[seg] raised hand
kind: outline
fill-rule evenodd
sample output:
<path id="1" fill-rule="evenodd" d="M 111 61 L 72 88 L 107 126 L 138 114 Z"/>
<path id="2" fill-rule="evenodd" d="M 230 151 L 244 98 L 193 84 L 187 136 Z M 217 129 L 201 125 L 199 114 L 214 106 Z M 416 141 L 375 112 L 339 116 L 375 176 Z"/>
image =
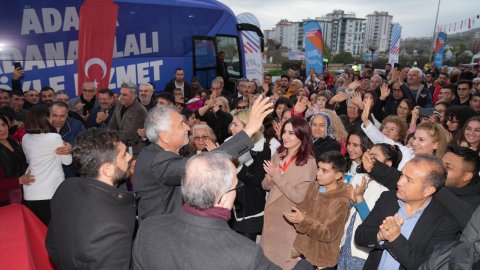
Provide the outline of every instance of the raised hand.
<path id="1" fill-rule="evenodd" d="M 308 103 L 308 98 L 303 96 L 297 100 L 297 101 L 294 107 L 295 114 L 296 113 L 302 113 L 307 109 Z"/>
<path id="2" fill-rule="evenodd" d="M 362 110 L 364 109 L 364 105 L 362 101 L 362 97 L 360 92 L 354 92 L 351 99 L 354 104 L 358 107 L 359 107 L 360 110 Z"/>
<path id="3" fill-rule="evenodd" d="M 369 117 L 372 100 L 370 99 L 365 99 L 364 98 L 363 103 L 364 108 L 361 116 L 363 124 L 367 127 L 370 123 L 369 119 L 367 118 Z"/>
<path id="4" fill-rule="evenodd" d="M 20 67 L 19 67 L 15 69 L 14 68 L 13 74 L 13 78 L 14 80 L 18 80 L 23 76 L 25 71 Z"/>
<path id="5" fill-rule="evenodd" d="M 355 81 L 354 81 L 348 85 L 348 89 L 355 90 L 361 86 L 361 81 L 357 80 Z"/>
<path id="6" fill-rule="evenodd" d="M 362 165 L 366 172 L 370 173 L 373 168 L 374 164 L 375 164 L 376 160 L 372 158 L 370 153 L 370 149 L 368 149 L 362 156 Z"/>
<path id="7" fill-rule="evenodd" d="M 347 94 L 343 92 L 339 92 L 341 93 L 337 93 L 335 96 L 334 95 L 331 99 L 329 103 L 332 105 L 338 103 L 340 103 L 348 99 L 348 94 Z"/>
<path id="8" fill-rule="evenodd" d="M 380 101 L 381 100 L 383 101 L 387 99 L 390 94 L 390 90 L 387 84 L 385 82 L 380 88 L 381 93 L 380 97 Z"/>
<path id="9" fill-rule="evenodd" d="M 273 105 L 274 105 L 268 97 L 262 97 L 254 100 L 250 110 L 249 116 L 247 124 L 243 130 L 251 137 L 258 131 L 259 131 L 263 124 L 265 117 L 273 112 Z"/>

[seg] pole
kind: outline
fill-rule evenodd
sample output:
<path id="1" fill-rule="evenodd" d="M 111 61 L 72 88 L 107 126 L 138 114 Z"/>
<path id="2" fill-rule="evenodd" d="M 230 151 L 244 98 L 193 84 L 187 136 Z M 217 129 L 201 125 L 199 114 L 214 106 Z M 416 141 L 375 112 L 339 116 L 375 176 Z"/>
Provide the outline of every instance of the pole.
<path id="1" fill-rule="evenodd" d="M 436 31 L 437 27 L 438 17 L 440 5 L 441 0 L 438 0 L 438 4 L 437 9 L 435 21 L 433 35 L 432 46 L 432 50 L 430 52 L 429 56 L 429 60 L 431 60 L 433 61 L 432 57 L 433 53 L 433 49 L 435 48 L 436 35 Z"/>

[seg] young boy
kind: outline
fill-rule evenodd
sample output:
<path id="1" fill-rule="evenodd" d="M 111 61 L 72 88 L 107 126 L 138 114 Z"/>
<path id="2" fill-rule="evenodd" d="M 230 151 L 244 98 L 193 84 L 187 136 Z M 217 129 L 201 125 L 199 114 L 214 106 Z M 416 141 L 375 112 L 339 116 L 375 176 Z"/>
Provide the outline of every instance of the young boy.
<path id="1" fill-rule="evenodd" d="M 294 243 L 292 257 L 303 257 L 297 264 L 294 269 L 311 269 L 315 267 L 323 268 L 336 266 L 338 260 L 340 249 L 340 244 L 348 217 L 350 208 L 349 203 L 349 195 L 347 191 L 347 187 L 343 180 L 346 169 L 346 163 L 345 159 L 341 153 L 336 151 L 331 151 L 323 154 L 319 159 L 317 175 L 317 181 L 311 183 L 304 201 L 298 207 L 292 206 L 292 213 L 284 213 L 285 218 L 293 224 L 298 232 Z"/>

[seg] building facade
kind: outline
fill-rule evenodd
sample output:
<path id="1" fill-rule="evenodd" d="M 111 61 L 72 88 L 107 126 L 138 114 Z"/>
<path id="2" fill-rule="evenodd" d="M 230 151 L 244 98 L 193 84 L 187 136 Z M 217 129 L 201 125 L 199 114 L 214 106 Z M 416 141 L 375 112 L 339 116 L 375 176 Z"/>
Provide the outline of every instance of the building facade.
<path id="1" fill-rule="evenodd" d="M 388 14 L 388 12 L 383 12 L 375 11 L 374 13 L 367 15 L 366 21 L 365 34 L 364 48 L 364 52 L 368 52 L 370 47 L 376 48 L 378 53 L 388 52 L 391 33 L 392 23 L 393 16 Z"/>

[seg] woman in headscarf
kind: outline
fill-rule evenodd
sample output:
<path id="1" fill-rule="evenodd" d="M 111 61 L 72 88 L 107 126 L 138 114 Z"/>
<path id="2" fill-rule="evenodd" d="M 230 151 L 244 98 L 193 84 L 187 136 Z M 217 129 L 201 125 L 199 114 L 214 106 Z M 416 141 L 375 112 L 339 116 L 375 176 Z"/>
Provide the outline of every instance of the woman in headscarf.
<path id="1" fill-rule="evenodd" d="M 340 144 L 336 141 L 332 126 L 330 117 L 327 113 L 323 112 L 319 112 L 310 119 L 310 125 L 312 130 L 313 144 L 313 148 L 316 160 L 318 161 L 319 157 L 324 153 L 330 151 L 340 151 L 341 149 Z"/>

